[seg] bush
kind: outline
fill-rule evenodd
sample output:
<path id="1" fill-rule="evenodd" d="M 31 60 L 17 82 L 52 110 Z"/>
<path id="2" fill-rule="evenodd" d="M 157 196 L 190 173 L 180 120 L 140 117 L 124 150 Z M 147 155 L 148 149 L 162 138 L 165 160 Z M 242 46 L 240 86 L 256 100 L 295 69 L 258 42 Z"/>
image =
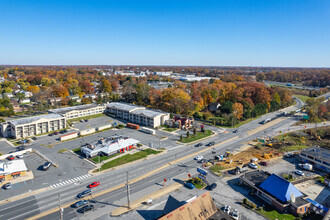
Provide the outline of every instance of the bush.
<path id="1" fill-rule="evenodd" d="M 137 144 L 138 147 L 144 146 L 142 144 L 138 143 Z"/>
<path id="2" fill-rule="evenodd" d="M 244 198 L 243 200 L 243 204 L 247 204 L 247 198 Z"/>

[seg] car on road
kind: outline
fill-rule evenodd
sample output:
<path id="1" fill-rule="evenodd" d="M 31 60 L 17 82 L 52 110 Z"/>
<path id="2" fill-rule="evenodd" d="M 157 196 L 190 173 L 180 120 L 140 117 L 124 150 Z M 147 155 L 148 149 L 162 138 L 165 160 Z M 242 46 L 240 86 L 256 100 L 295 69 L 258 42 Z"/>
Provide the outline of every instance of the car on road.
<path id="1" fill-rule="evenodd" d="M 214 146 L 215 144 L 214 140 L 213 142 L 211 142 L 205 145 L 208 146 Z"/>
<path id="2" fill-rule="evenodd" d="M 248 166 L 253 169 L 258 169 L 258 166 L 254 163 L 249 163 Z"/>
<path id="3" fill-rule="evenodd" d="M 89 202 L 86 200 L 82 200 L 77 202 L 74 204 L 75 209 L 76 208 L 78 208 L 83 206 L 87 204 Z"/>
<path id="4" fill-rule="evenodd" d="M 236 128 L 234 131 L 233 129 L 233 133 L 237 133 L 238 131 Z"/>
<path id="5" fill-rule="evenodd" d="M 9 160 L 14 160 L 16 158 L 12 155 L 11 155 L 6 158 Z"/>
<path id="6" fill-rule="evenodd" d="M 261 161 L 260 164 L 260 165 L 264 166 L 268 166 L 269 164 L 269 163 L 265 161 Z"/>
<path id="7" fill-rule="evenodd" d="M 79 199 L 84 198 L 84 197 L 92 194 L 91 190 L 89 189 L 87 190 L 86 190 L 78 194 L 77 197 Z"/>
<path id="8" fill-rule="evenodd" d="M 11 189 L 12 185 L 10 182 L 9 182 L 5 184 L 4 187 L 6 189 Z"/>
<path id="9" fill-rule="evenodd" d="M 199 143 L 194 146 L 196 147 L 200 147 L 204 145 L 201 143 Z"/>
<path id="10" fill-rule="evenodd" d="M 194 159 L 198 161 L 202 160 L 203 158 L 204 157 L 200 155 L 194 158 Z"/>
<path id="11" fill-rule="evenodd" d="M 100 184 L 100 182 L 94 182 L 87 187 L 92 188 L 99 186 Z"/>
<path id="12" fill-rule="evenodd" d="M 230 213 L 231 207 L 228 205 L 227 204 L 224 208 L 224 212 L 228 214 Z"/>
<path id="13" fill-rule="evenodd" d="M 213 183 L 206 188 L 211 191 L 217 187 L 217 184 L 215 183 Z"/>
<path id="14" fill-rule="evenodd" d="M 184 186 L 190 189 L 194 189 L 196 187 L 191 183 L 186 182 Z"/>
<path id="15" fill-rule="evenodd" d="M 33 141 L 37 140 L 37 137 L 32 137 L 32 140 L 35 140 Z"/>
<path id="16" fill-rule="evenodd" d="M 52 164 L 51 162 L 47 162 L 42 166 L 44 167 L 42 167 L 44 171 L 49 169 Z"/>
<path id="17" fill-rule="evenodd" d="M 240 219 L 239 218 L 239 213 L 237 209 L 233 209 L 235 210 L 231 213 L 232 218 L 234 218 L 236 220 Z"/>
<path id="18" fill-rule="evenodd" d="M 216 150 L 214 149 L 212 149 L 212 154 L 216 154 Z"/>
<path id="19" fill-rule="evenodd" d="M 298 175 L 303 176 L 305 175 L 302 171 L 296 170 L 293 172 Z"/>
<path id="20" fill-rule="evenodd" d="M 94 206 L 92 205 L 87 205 L 77 210 L 77 212 L 82 213 L 84 213 L 88 211 L 94 210 Z"/>
<path id="21" fill-rule="evenodd" d="M 23 158 L 23 155 L 22 154 L 18 155 L 15 157 L 19 159 Z"/>

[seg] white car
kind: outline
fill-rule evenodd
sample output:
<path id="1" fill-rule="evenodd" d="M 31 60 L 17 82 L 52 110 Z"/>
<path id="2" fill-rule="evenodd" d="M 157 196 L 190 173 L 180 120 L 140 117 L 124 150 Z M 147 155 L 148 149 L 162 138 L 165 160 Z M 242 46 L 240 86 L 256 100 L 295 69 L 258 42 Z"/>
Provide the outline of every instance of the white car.
<path id="1" fill-rule="evenodd" d="M 306 175 L 301 171 L 297 170 L 293 172 L 298 175 L 302 176 Z"/>
<path id="2" fill-rule="evenodd" d="M 24 157 L 23 156 L 22 153 L 21 155 L 18 155 L 15 157 L 20 159 Z"/>
<path id="3" fill-rule="evenodd" d="M 258 169 L 258 166 L 257 165 L 253 163 L 249 163 L 248 166 L 253 169 Z"/>
<path id="4" fill-rule="evenodd" d="M 195 160 L 199 161 L 203 159 L 203 156 L 198 156 L 194 158 Z"/>
<path id="5" fill-rule="evenodd" d="M 237 220 L 239 219 L 239 213 L 237 209 L 235 209 L 231 214 L 232 218 L 236 219 Z"/>
<path id="6" fill-rule="evenodd" d="M 230 213 L 231 207 L 227 205 L 224 207 L 224 212 L 228 214 Z"/>

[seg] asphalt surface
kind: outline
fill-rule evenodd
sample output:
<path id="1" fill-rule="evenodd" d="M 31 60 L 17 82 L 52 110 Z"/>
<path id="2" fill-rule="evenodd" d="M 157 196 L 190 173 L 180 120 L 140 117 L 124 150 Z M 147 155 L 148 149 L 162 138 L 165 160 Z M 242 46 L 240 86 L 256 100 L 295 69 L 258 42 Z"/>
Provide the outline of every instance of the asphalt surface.
<path id="1" fill-rule="evenodd" d="M 128 171 L 130 179 L 140 176 L 165 164 L 176 159 L 200 150 L 204 147 L 197 148 L 193 145 L 179 146 L 173 142 L 178 139 L 176 135 L 170 135 L 167 142 L 168 152 L 161 156 L 142 161 L 132 167 L 127 166 L 117 170 L 109 172 L 74 183 L 50 190 L 46 192 L 7 204 L 0 207 L 0 219 L 24 219 L 58 206 L 58 192 L 60 195 L 62 204 L 75 201 L 75 196 L 86 189 L 87 185 L 94 181 L 100 181 L 101 185 L 91 191 L 98 192 L 121 184 L 126 181 L 126 171 Z M 281 112 L 275 112 L 266 115 L 239 128 L 237 133 L 233 133 L 231 128 L 228 134 L 220 133 L 217 136 L 201 142 L 205 144 L 212 141 L 219 143 L 237 136 L 238 138 L 216 148 L 217 154 L 223 154 L 226 150 L 236 151 L 244 142 L 266 135 L 270 135 L 276 129 L 295 123 L 297 119 L 290 117 L 286 117 L 285 120 L 275 125 L 253 135 L 249 136 L 245 132 L 261 126 L 260 122 L 267 118 L 276 118 Z M 133 195 L 154 185 L 162 182 L 164 178 L 175 178 L 175 176 L 185 173 L 190 169 L 200 165 L 190 158 L 183 162 L 183 165 L 173 165 L 151 176 L 131 185 L 131 194 Z M 96 201 L 95 206 L 96 210 L 105 206 L 112 205 L 114 202 L 126 197 L 126 190 L 122 188 L 95 198 Z M 64 219 L 73 219 L 80 216 L 73 208 L 68 208 L 64 210 Z M 67 163 L 67 167 L 61 168 L 65 170 L 72 167 L 71 162 L 75 157 L 66 158 Z M 54 213 L 43 219 L 58 219 L 60 214 Z M 202 155 L 206 158 L 212 158 L 211 149 Z M 206 126 L 217 132 L 220 129 L 210 126 Z M 120 132 L 124 132 L 123 129 L 116 131 L 108 131 L 109 133 Z M 130 136 L 138 135 L 136 133 L 124 134 Z M 139 132 L 138 136 L 143 138 L 143 133 Z M 150 134 L 145 137 L 150 142 Z M 96 137 L 85 137 L 89 139 L 93 138 L 98 139 L 97 134 Z M 85 138 L 80 138 L 79 141 L 83 143 Z M 296 108 L 300 108 L 299 102 L 297 102 Z M 85 170 L 86 163 L 81 167 Z M 62 145 L 71 142 L 64 142 L 59 145 Z M 125 129 L 125 133 L 130 131 L 129 129 Z M 55 155 L 53 159 L 57 159 Z M 60 178 L 53 175 L 58 179 Z"/>

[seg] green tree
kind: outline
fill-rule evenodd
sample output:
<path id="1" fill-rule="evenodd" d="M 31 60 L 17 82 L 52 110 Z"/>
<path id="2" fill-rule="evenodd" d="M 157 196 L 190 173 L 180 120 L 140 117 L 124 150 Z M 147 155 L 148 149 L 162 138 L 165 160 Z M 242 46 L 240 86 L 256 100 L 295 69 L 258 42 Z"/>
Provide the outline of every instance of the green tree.
<path id="1" fill-rule="evenodd" d="M 190 134 L 188 130 L 186 136 L 187 134 L 187 138 L 189 138 Z"/>
<path id="2" fill-rule="evenodd" d="M 197 131 L 195 127 L 193 130 L 193 134 L 196 135 Z"/>

